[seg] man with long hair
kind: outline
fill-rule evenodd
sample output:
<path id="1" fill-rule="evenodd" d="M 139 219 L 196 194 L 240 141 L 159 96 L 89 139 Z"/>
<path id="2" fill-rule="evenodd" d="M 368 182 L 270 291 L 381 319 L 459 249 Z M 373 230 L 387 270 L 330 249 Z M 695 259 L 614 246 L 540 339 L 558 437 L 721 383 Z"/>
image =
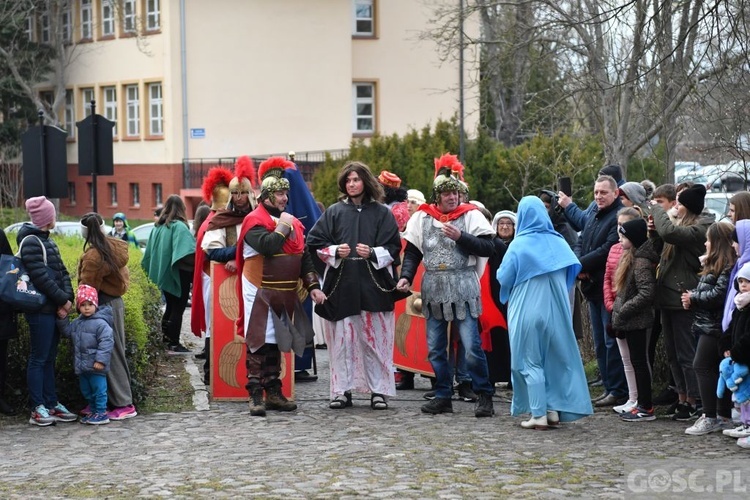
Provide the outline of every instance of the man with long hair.
<path id="1" fill-rule="evenodd" d="M 325 272 L 323 290 L 329 298 L 324 305 L 316 306 L 316 311 L 324 320 L 324 332 L 328 348 L 331 370 L 330 409 L 341 409 L 352 405 L 351 392 L 371 393 L 370 405 L 373 410 L 388 409 L 387 397 L 395 395 L 395 384 L 393 371 L 395 267 L 400 263 L 400 239 L 396 221 L 388 207 L 382 204 L 383 188 L 366 164 L 354 161 L 346 164 L 339 172 L 337 182 L 341 194 L 340 201 L 328 208 L 309 233 L 307 241 L 311 251 L 315 251 L 322 264 L 320 269 Z"/>

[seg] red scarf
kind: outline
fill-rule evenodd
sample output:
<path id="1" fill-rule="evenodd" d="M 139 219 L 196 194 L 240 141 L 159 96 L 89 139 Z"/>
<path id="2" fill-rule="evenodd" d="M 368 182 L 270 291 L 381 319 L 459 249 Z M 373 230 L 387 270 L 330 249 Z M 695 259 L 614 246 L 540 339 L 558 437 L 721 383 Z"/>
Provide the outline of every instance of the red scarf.
<path id="1" fill-rule="evenodd" d="M 195 336 L 202 337 L 202 332 L 206 331 L 207 326 L 205 322 L 205 306 L 203 294 L 202 276 L 204 263 L 207 256 L 201 247 L 204 236 L 208 228 L 209 223 L 216 213 L 213 209 L 201 225 L 196 236 L 196 242 L 195 263 L 193 279 L 193 286 L 191 304 L 191 330 Z"/>
<path id="2" fill-rule="evenodd" d="M 239 299 L 239 315 L 237 321 L 237 334 L 244 337 L 244 302 L 242 290 L 242 279 L 244 260 L 243 254 L 244 240 L 246 233 L 251 229 L 257 226 L 262 226 L 271 233 L 275 230 L 277 223 L 268 212 L 262 202 L 258 206 L 258 207 L 245 217 L 237 243 L 237 249 L 236 258 L 238 278 L 237 281 L 237 295 Z M 304 231 L 304 226 L 299 220 L 295 218 L 292 224 L 292 232 L 286 240 L 282 247 L 282 253 L 287 254 L 302 254 L 305 248 Z"/>
<path id="3" fill-rule="evenodd" d="M 422 204 L 417 210 L 424 212 L 439 221 L 444 223 L 447 222 L 452 221 L 472 210 L 477 210 L 478 207 L 470 203 L 461 203 L 456 209 L 449 213 L 444 213 L 438 210 L 437 206 L 433 204 Z"/>

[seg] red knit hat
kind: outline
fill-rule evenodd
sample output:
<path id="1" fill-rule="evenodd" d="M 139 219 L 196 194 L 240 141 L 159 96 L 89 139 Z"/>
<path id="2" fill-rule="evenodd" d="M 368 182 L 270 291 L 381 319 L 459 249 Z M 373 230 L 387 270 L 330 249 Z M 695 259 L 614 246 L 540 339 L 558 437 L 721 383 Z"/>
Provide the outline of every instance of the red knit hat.
<path id="1" fill-rule="evenodd" d="M 98 307 L 98 294 L 97 290 L 93 287 L 85 284 L 80 284 L 77 290 L 76 301 L 76 309 L 78 310 L 83 302 L 89 301 L 96 307 Z"/>

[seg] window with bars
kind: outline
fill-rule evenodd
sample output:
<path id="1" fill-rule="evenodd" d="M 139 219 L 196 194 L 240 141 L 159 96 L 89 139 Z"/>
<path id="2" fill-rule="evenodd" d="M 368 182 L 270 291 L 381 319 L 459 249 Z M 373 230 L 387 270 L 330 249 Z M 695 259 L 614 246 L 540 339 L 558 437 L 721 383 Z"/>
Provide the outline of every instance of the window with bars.
<path id="1" fill-rule="evenodd" d="M 139 184 L 137 183 L 130 183 L 131 203 L 131 205 L 135 207 L 140 206 L 140 199 Z"/>
<path id="2" fill-rule="evenodd" d="M 126 135 L 129 137 L 136 137 L 140 135 L 140 115 L 139 92 L 138 85 L 125 85 L 126 113 L 127 126 Z"/>
<path id="3" fill-rule="evenodd" d="M 104 107 L 104 111 L 103 115 L 108 119 L 114 122 L 116 124 L 113 128 L 113 137 L 117 136 L 117 98 L 116 87 L 112 86 L 113 87 L 106 87 L 102 88 Z"/>
<path id="4" fill-rule="evenodd" d="M 162 88 L 162 83 L 150 83 L 148 86 L 149 110 L 149 136 L 163 136 L 163 111 Z"/>
<path id="5" fill-rule="evenodd" d="M 115 183 L 108 183 L 108 188 L 110 200 L 110 205 L 113 206 L 117 206 L 117 184 Z"/>
<path id="6" fill-rule="evenodd" d="M 155 183 L 151 186 L 153 186 L 153 193 L 154 205 L 157 206 L 161 206 L 163 203 L 162 184 L 160 183 Z"/>

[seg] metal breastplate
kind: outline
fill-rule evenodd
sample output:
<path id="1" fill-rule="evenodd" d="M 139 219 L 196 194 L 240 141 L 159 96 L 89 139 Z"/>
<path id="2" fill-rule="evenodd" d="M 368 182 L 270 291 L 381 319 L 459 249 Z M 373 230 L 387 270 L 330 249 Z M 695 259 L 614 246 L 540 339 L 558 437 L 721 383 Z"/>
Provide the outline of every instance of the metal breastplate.
<path id="1" fill-rule="evenodd" d="M 481 313 L 481 304 L 479 284 L 474 267 L 469 265 L 469 255 L 463 252 L 453 240 L 444 236 L 439 227 L 434 227 L 432 217 L 425 217 L 422 224 L 423 262 L 425 270 L 421 285 L 421 294 L 424 305 L 423 310 L 425 317 L 433 316 L 438 319 L 454 320 L 453 306 L 455 309 L 455 317 L 460 320 L 466 319 L 467 313 L 476 319 Z M 465 231 L 465 217 L 460 217 L 451 223 L 461 231 Z"/>

